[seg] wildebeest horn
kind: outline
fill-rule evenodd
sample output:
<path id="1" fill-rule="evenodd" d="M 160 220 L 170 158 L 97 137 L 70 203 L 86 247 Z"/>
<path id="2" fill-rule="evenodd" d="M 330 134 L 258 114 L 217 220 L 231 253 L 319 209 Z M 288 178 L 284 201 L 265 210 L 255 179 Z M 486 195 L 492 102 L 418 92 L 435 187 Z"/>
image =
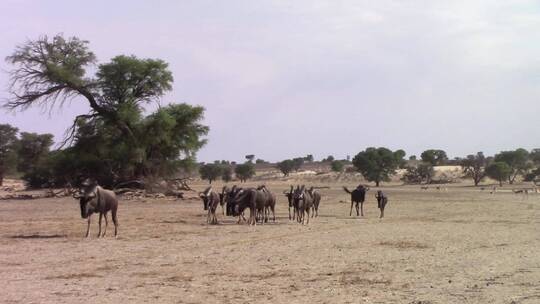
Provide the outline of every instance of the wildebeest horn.
<path id="1" fill-rule="evenodd" d="M 80 193 L 76 192 L 74 193 L 73 194 L 73 198 L 78 199 L 80 199 L 82 197 Z"/>

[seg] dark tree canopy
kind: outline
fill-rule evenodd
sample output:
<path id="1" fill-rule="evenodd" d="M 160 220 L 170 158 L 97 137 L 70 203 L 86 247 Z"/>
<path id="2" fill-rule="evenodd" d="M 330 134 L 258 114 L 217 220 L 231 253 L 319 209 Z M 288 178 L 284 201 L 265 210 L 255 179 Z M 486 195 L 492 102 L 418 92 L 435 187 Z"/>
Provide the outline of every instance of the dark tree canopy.
<path id="1" fill-rule="evenodd" d="M 331 167 L 332 171 L 337 172 L 342 172 L 344 168 L 344 162 L 339 160 L 335 160 L 331 162 Z"/>
<path id="2" fill-rule="evenodd" d="M 448 158 L 446 152 L 442 150 L 432 149 L 424 151 L 421 155 L 421 161 L 429 163 L 433 166 L 444 165 L 448 160 Z"/>
<path id="3" fill-rule="evenodd" d="M 68 146 L 63 157 L 58 157 L 58 161 L 71 160 L 75 165 L 64 164 L 74 172 L 65 172 L 65 176 L 91 175 L 107 185 L 123 180 L 154 175 L 171 175 L 179 168 L 193 168 L 195 153 L 207 142 L 200 138 L 208 133 L 208 128 L 200 123 L 203 117 L 204 108 L 182 104 L 170 104 L 145 117 L 144 106 L 149 102 L 156 101 L 167 92 L 171 90 L 173 78 L 167 63 L 158 59 L 140 59 L 134 56 L 116 56 L 109 62 L 98 65 L 95 75 L 90 75 L 88 68 L 96 64 L 96 58 L 88 48 L 88 42 L 74 37 L 68 38 L 58 35 L 50 39 L 45 36 L 17 47 L 14 53 L 5 59 L 15 67 L 10 73 L 11 77 L 10 91 L 12 96 L 5 105 L 9 110 L 24 109 L 36 105 L 51 109 L 56 106 L 63 106 L 66 101 L 87 101 L 90 112 L 75 117 L 73 125 L 66 133 L 64 144 Z"/>
<path id="4" fill-rule="evenodd" d="M 292 159 L 293 163 L 293 167 L 294 171 L 298 172 L 301 168 L 304 163 L 304 158 L 300 157 L 299 157 Z"/>
<path id="5" fill-rule="evenodd" d="M 0 186 L 2 186 L 5 174 L 12 170 L 16 167 L 16 162 L 17 156 L 16 152 L 17 146 L 17 137 L 18 129 L 8 124 L 0 124 Z"/>
<path id="6" fill-rule="evenodd" d="M 233 175 L 233 171 L 231 166 L 229 165 L 222 165 L 222 175 L 221 177 L 224 182 L 230 182 L 232 179 Z"/>
<path id="7" fill-rule="evenodd" d="M 245 182 L 249 179 L 255 175 L 255 169 L 254 165 L 250 162 L 245 162 L 247 163 L 237 165 L 235 168 L 235 174 L 238 179 L 240 179 L 241 182 Z"/>
<path id="8" fill-rule="evenodd" d="M 480 182 L 486 176 L 485 169 L 487 165 L 487 162 L 486 158 L 482 152 L 479 152 L 475 155 L 469 155 L 464 159 L 460 160 L 460 165 L 461 165 L 466 176 L 472 178 L 476 187 Z"/>
<path id="9" fill-rule="evenodd" d="M 493 179 L 498 181 L 500 186 L 502 186 L 504 181 L 509 178 L 509 177 L 512 173 L 512 169 L 507 163 L 503 162 L 496 162 L 498 161 L 491 163 L 490 165 L 486 167 L 486 175 Z"/>
<path id="10" fill-rule="evenodd" d="M 525 174 L 528 169 L 530 169 L 530 165 L 528 162 L 529 154 L 527 150 L 521 148 L 513 151 L 503 151 L 498 154 L 496 154 L 494 158 L 495 162 L 503 162 L 507 164 L 510 169 L 510 173 L 507 178 L 509 183 L 513 184 L 517 176 L 521 174 Z"/>
<path id="11" fill-rule="evenodd" d="M 288 159 L 277 163 L 276 166 L 284 175 L 285 176 L 289 176 L 290 172 L 292 172 L 294 169 L 294 164 L 293 160 L 289 159 Z"/>
<path id="12" fill-rule="evenodd" d="M 215 180 L 219 178 L 223 173 L 223 167 L 219 164 L 206 164 L 201 166 L 200 165 L 199 172 L 203 180 L 208 180 L 210 184 Z"/>
<path id="13" fill-rule="evenodd" d="M 402 162 L 404 154 L 398 151 L 394 152 L 386 148 L 381 147 L 379 148 L 370 147 L 364 151 L 357 154 L 353 159 L 353 164 L 362 175 L 369 181 L 375 182 L 377 187 L 378 187 L 381 181 L 389 181 L 391 175 L 395 174 L 395 171 Z"/>

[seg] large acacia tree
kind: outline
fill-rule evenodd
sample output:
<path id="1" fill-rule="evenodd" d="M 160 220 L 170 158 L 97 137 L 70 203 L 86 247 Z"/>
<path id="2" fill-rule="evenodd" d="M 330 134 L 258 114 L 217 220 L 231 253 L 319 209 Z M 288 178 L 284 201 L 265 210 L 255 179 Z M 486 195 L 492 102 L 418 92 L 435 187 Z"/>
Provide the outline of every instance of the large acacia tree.
<path id="1" fill-rule="evenodd" d="M 68 159 L 70 163 L 78 163 L 72 168 L 80 173 L 109 179 L 108 183 L 130 178 L 150 175 L 171 173 L 169 168 L 174 168 L 194 159 L 195 152 L 206 143 L 201 137 L 207 134 L 208 128 L 200 124 L 204 112 L 204 108 L 185 104 L 175 104 L 161 108 L 157 112 L 145 117 L 145 104 L 158 101 L 172 87 L 173 77 L 166 62 L 158 59 L 140 59 L 134 56 L 115 56 L 110 62 L 97 65 L 97 69 L 92 68 L 97 64 L 96 57 L 88 48 L 88 42 L 75 37 L 68 38 L 58 35 L 50 39 L 46 35 L 34 41 L 29 41 L 17 47 L 12 55 L 5 59 L 12 65 L 10 90 L 12 97 L 4 103 L 7 108 L 15 110 L 38 106 L 52 109 L 56 106 L 64 106 L 68 101 L 88 103 L 89 111 L 74 118 L 72 126 L 67 132 L 63 145 L 69 147 L 65 150 L 66 156 L 58 159 Z M 88 72 L 92 70 L 97 71 L 92 75 Z"/>
<path id="2" fill-rule="evenodd" d="M 381 181 L 389 181 L 391 175 L 395 174 L 396 170 L 403 161 L 405 154 L 404 150 L 398 150 L 394 152 L 386 148 L 382 147 L 378 148 L 371 147 L 359 153 L 354 157 L 352 162 L 358 171 L 363 175 L 366 180 L 375 182 L 377 187 L 378 187 Z"/>

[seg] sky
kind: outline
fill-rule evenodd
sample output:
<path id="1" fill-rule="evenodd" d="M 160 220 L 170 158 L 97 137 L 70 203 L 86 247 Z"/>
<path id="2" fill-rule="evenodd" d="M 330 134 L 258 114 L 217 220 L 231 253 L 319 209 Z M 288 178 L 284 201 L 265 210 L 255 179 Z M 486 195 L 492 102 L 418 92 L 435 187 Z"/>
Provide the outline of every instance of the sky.
<path id="1" fill-rule="evenodd" d="M 161 98 L 161 104 L 185 102 L 206 107 L 204 124 L 209 125 L 208 144 L 198 152 L 198 160 L 207 162 L 219 159 L 242 161 L 247 153 L 271 162 L 311 154 L 320 159 L 330 155 L 340 158 L 351 157 L 368 147 L 385 147 L 405 150 L 410 156 L 432 148 L 445 150 L 451 158 L 483 151 L 487 155 L 520 147 L 527 149 L 540 148 L 540 1 L 497 1 L 467 0 L 446 1 L 412 0 L 406 1 L 318 0 L 272 1 L 229 0 L 225 1 L 75 1 L 1 0 L 0 8 L 0 58 L 4 58 L 12 53 L 16 45 L 43 35 L 62 34 L 87 39 L 101 64 L 120 54 L 166 60 L 174 76 L 173 90 Z M 59 142 L 75 115 L 85 113 L 90 109 L 83 99 L 74 99 L 69 105 L 51 112 L 38 108 L 16 113 L 0 110 L 0 122 L 15 125 L 22 131 L 54 134 Z M 9 70 L 13 67 L 0 60 L 0 101 L 8 98 Z"/>

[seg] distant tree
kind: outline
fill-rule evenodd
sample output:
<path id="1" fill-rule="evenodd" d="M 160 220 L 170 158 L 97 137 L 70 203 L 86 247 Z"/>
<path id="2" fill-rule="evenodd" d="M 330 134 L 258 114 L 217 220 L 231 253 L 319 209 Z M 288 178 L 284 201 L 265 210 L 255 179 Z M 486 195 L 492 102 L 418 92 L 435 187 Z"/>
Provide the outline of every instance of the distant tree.
<path id="1" fill-rule="evenodd" d="M 395 174 L 395 172 L 402 160 L 402 153 L 395 153 L 386 148 L 375 148 L 371 147 L 357 154 L 353 159 L 353 164 L 362 175 L 369 181 L 375 182 L 377 187 L 378 187 L 381 181 L 389 181 L 391 175 Z"/>
<path id="2" fill-rule="evenodd" d="M 500 186 L 504 185 L 503 184 L 503 181 L 509 178 L 510 177 L 512 173 L 512 169 L 507 163 L 503 162 L 497 162 L 497 161 L 492 163 L 486 167 L 486 175 L 493 179 L 498 181 Z"/>
<path id="3" fill-rule="evenodd" d="M 250 155 L 246 155 L 245 157 L 249 162 L 253 162 L 254 158 L 255 160 L 255 155 L 251 154 Z"/>
<path id="4" fill-rule="evenodd" d="M 285 176 L 289 176 L 290 172 L 292 172 L 294 169 L 294 164 L 293 160 L 289 159 L 288 159 L 277 163 L 276 166 L 284 175 Z"/>
<path id="5" fill-rule="evenodd" d="M 308 162 L 313 162 L 314 160 L 314 159 L 313 155 L 309 154 L 305 157 L 305 161 Z"/>
<path id="6" fill-rule="evenodd" d="M 486 158 L 482 152 L 479 152 L 475 155 L 469 155 L 464 159 L 460 160 L 460 165 L 462 166 L 465 176 L 472 178 L 475 186 L 477 186 L 486 175 L 485 170 L 487 163 Z"/>
<path id="7" fill-rule="evenodd" d="M 429 163 L 420 163 L 417 168 L 419 177 L 420 177 L 421 181 L 425 181 L 426 184 L 430 184 L 434 175 L 434 170 L 433 166 Z"/>
<path id="8" fill-rule="evenodd" d="M 409 158 L 409 160 L 413 161 L 417 159 L 416 155 L 411 155 Z"/>
<path id="9" fill-rule="evenodd" d="M 202 179 L 204 180 L 208 180 L 210 185 L 214 180 L 215 180 L 222 176 L 223 172 L 223 167 L 219 164 L 205 164 L 199 168 L 199 172 Z"/>
<path id="10" fill-rule="evenodd" d="M 540 149 L 532 149 L 529 154 L 529 158 L 532 163 L 536 166 L 539 167 L 540 165 Z"/>
<path id="11" fill-rule="evenodd" d="M 344 164 L 343 161 L 337 160 L 335 160 L 331 162 L 331 167 L 332 171 L 337 172 L 342 172 L 344 168 Z"/>
<path id="12" fill-rule="evenodd" d="M 221 177 L 224 182 L 230 182 L 232 179 L 233 170 L 231 166 L 229 165 L 222 165 L 222 175 Z"/>
<path id="13" fill-rule="evenodd" d="M 334 156 L 330 155 L 329 156 L 321 161 L 326 162 L 331 162 L 335 160 Z"/>
<path id="14" fill-rule="evenodd" d="M 255 163 L 258 164 L 263 164 L 267 163 L 265 160 L 261 159 L 256 159 Z"/>
<path id="15" fill-rule="evenodd" d="M 297 158 L 292 159 L 294 165 L 293 168 L 297 173 L 301 168 L 304 162 L 304 158 L 299 157 Z"/>
<path id="16" fill-rule="evenodd" d="M 235 172 L 236 176 L 241 182 L 245 182 L 249 179 L 255 175 L 255 169 L 254 165 L 250 162 L 249 161 L 245 163 L 238 165 L 235 168 Z"/>
<path id="17" fill-rule="evenodd" d="M 0 124 L 0 186 L 4 185 L 3 184 L 4 175 L 11 170 L 16 167 L 16 159 L 17 155 L 16 153 L 17 135 L 18 129 L 8 124 Z"/>
<path id="18" fill-rule="evenodd" d="M 29 186 L 37 188 L 47 184 L 50 177 L 50 170 L 49 159 L 50 149 L 53 143 L 53 134 L 42 134 L 22 132 L 19 140 L 17 146 L 18 161 L 17 170 L 23 174 L 22 179 L 26 181 Z"/>
<path id="19" fill-rule="evenodd" d="M 513 151 L 503 151 L 498 154 L 496 154 L 494 158 L 495 162 L 503 162 L 507 164 L 510 169 L 510 173 L 507 178 L 509 183 L 512 184 L 514 183 L 516 177 L 521 174 L 525 174 L 530 167 L 530 164 L 528 163 L 529 153 L 524 149 L 521 148 Z"/>
<path id="20" fill-rule="evenodd" d="M 398 167 L 401 168 L 405 168 L 407 164 L 406 160 L 403 158 L 406 156 L 406 152 L 404 150 L 400 149 L 394 152 L 395 156 L 399 161 Z"/>
<path id="21" fill-rule="evenodd" d="M 448 159 L 446 152 L 442 150 L 431 149 L 425 151 L 421 154 L 421 158 L 423 162 L 425 162 L 429 163 L 433 166 L 442 165 L 444 165 Z"/>
<path id="22" fill-rule="evenodd" d="M 432 165 L 428 163 L 421 163 L 416 166 L 411 166 L 407 167 L 405 172 L 401 180 L 408 184 L 420 184 L 425 182 L 427 184 L 431 183 L 432 179 L 434 175 L 434 170 Z"/>

